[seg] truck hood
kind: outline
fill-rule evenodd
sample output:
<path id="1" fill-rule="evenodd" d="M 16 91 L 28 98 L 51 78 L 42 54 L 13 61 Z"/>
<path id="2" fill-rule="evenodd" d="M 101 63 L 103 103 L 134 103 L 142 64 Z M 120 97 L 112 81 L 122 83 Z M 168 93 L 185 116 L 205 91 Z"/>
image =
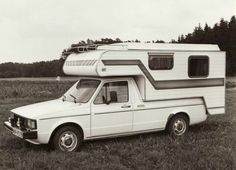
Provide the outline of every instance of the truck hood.
<path id="1" fill-rule="evenodd" d="M 10 111 L 16 114 L 27 118 L 34 119 L 38 119 L 48 117 L 50 117 L 56 114 L 61 116 L 62 114 L 66 112 L 68 117 L 70 112 L 67 111 L 76 109 L 78 114 L 81 112 L 78 112 L 78 108 L 81 108 L 83 104 L 70 102 L 66 101 L 63 102 L 61 99 L 55 99 L 57 100 L 52 100 L 44 102 L 37 103 L 16 108 Z"/>

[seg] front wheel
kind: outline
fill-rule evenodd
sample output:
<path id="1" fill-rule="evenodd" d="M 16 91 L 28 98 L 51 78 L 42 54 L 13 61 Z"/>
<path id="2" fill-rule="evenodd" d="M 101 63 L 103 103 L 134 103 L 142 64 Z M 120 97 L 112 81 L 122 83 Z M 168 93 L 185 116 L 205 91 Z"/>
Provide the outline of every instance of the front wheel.
<path id="1" fill-rule="evenodd" d="M 78 129 L 76 127 L 70 126 L 66 126 L 57 130 L 53 138 L 53 145 L 55 149 L 67 152 L 71 152 L 76 151 L 78 150 L 82 142 L 82 136 Z"/>
<path id="2" fill-rule="evenodd" d="M 188 117 L 182 114 L 178 114 L 171 118 L 171 119 L 168 125 L 168 130 L 171 135 L 177 136 L 181 136 L 183 135 L 188 131 L 189 127 L 189 121 Z"/>

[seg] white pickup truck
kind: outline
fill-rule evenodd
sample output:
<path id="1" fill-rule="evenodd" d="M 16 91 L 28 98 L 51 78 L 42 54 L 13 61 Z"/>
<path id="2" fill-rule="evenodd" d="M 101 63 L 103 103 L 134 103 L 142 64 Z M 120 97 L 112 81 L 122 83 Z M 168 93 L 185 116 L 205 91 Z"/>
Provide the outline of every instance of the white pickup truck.
<path id="1" fill-rule="evenodd" d="M 147 49 L 141 50 L 124 49 L 124 44 L 120 47 L 118 45 L 109 49 L 102 49 L 91 52 L 79 54 L 71 54 L 67 59 L 63 68 L 64 72 L 68 74 L 81 76 L 78 80 L 61 98 L 45 102 L 38 103 L 13 109 L 12 114 L 8 121 L 4 122 L 5 127 L 15 135 L 28 141 L 35 144 L 45 144 L 50 143 L 57 149 L 64 151 L 76 151 L 80 146 L 82 141 L 99 138 L 112 137 L 164 130 L 166 129 L 175 136 L 180 136 L 186 133 L 190 125 L 205 121 L 208 115 L 220 114 L 224 113 L 224 92 L 225 88 L 224 79 L 224 65 L 220 69 L 218 64 L 224 62 L 224 53 L 216 52 L 214 48 L 208 48 L 205 53 L 201 51 L 208 46 L 200 48 L 201 52 L 196 52 L 195 46 L 187 49 L 193 48 L 194 57 L 189 51 L 186 53 L 179 50 L 168 52 L 158 51 L 163 45 L 155 47 L 150 53 Z M 203 67 L 203 71 L 194 72 L 194 68 L 188 71 L 189 59 L 193 59 L 197 66 Z M 215 69 L 221 70 L 214 73 Z M 215 58 L 211 59 L 212 54 Z M 208 51 L 212 49 L 212 53 Z M 218 53 L 218 57 L 214 56 Z"/>

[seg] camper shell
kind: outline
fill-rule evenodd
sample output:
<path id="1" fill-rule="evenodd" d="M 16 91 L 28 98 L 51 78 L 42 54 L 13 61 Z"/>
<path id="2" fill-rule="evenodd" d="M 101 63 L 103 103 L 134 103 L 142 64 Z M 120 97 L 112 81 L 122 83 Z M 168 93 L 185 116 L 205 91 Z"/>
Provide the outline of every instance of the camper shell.
<path id="1" fill-rule="evenodd" d="M 216 114 L 220 114 L 225 112 L 225 52 L 221 51 L 217 45 L 199 44 L 173 44 L 129 43 L 122 43 L 117 44 L 101 46 L 95 51 L 78 54 L 71 54 L 65 62 L 63 69 L 65 73 L 69 75 L 84 76 L 107 77 L 113 77 L 128 76 L 133 77 L 136 82 L 143 101 L 168 100 L 179 99 L 202 98 L 208 113 L 213 115 Z M 157 62 L 164 58 L 172 60 L 168 63 L 171 67 L 156 69 L 150 68 L 152 63 L 155 62 L 155 57 L 157 58 Z M 195 63 L 197 64 L 195 69 L 202 69 L 207 66 L 205 75 L 190 75 L 191 66 L 194 66 Z M 191 65 L 191 60 L 198 60 L 206 60 L 205 66 L 195 62 Z"/>

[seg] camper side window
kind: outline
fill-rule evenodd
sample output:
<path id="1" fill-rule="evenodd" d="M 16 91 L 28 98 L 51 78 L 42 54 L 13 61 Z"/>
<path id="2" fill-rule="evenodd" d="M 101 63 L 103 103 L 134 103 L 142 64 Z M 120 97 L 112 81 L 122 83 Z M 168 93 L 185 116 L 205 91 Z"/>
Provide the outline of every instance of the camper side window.
<path id="1" fill-rule="evenodd" d="M 169 70 L 173 68 L 173 62 L 174 64 L 173 56 L 171 55 L 159 55 L 149 54 L 149 68 L 152 70 Z"/>
<path id="2" fill-rule="evenodd" d="M 117 103 L 121 103 L 128 102 L 129 98 L 128 93 L 128 82 L 126 81 L 121 81 L 117 82 L 113 82 L 105 83 L 97 96 L 94 101 L 94 104 L 104 104 Z"/>
<path id="3" fill-rule="evenodd" d="M 209 60 L 208 56 L 191 56 L 189 57 L 188 68 L 188 73 L 189 77 L 207 77 L 209 73 Z"/>

